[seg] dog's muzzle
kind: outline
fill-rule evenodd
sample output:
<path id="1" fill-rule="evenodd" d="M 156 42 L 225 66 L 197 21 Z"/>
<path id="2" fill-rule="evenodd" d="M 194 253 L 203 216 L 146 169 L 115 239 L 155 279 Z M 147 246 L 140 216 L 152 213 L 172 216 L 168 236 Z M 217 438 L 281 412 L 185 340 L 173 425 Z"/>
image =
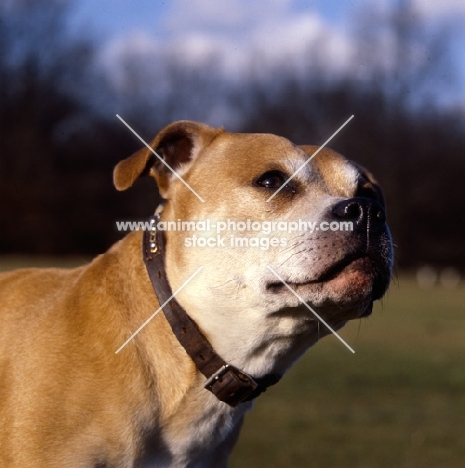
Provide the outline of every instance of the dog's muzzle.
<path id="1" fill-rule="evenodd" d="M 374 278 L 373 283 L 373 300 L 381 299 L 389 285 L 393 261 L 391 236 L 386 221 L 386 216 L 384 208 L 377 200 L 363 197 L 357 197 L 344 200 L 334 205 L 331 209 L 331 218 L 335 220 L 352 222 L 353 230 L 348 241 L 351 245 L 347 258 L 352 259 L 366 256 L 371 260 Z"/>

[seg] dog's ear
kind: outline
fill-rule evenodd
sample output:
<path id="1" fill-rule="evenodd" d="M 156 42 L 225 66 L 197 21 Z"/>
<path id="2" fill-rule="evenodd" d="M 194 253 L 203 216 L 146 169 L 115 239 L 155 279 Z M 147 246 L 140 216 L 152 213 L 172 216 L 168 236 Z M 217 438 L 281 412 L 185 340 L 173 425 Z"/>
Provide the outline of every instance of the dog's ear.
<path id="1" fill-rule="evenodd" d="M 114 185 L 119 190 L 124 190 L 132 186 L 136 179 L 143 175 L 152 175 L 156 180 L 163 198 L 167 198 L 168 189 L 172 179 L 177 177 L 173 174 L 173 170 L 181 177 L 186 173 L 203 148 L 207 147 L 224 129 L 216 129 L 200 123 L 189 121 L 178 121 L 167 126 L 160 132 L 150 145 L 163 162 L 151 151 L 147 148 L 143 148 L 128 158 L 118 163 L 114 170 Z"/>
<path id="2" fill-rule="evenodd" d="M 120 191 L 125 190 L 132 186 L 136 179 L 142 175 L 148 174 L 151 166 L 153 163 L 152 159 L 153 153 L 147 148 L 143 148 L 124 160 L 119 162 L 114 169 L 113 176 L 113 181 L 116 189 Z"/>

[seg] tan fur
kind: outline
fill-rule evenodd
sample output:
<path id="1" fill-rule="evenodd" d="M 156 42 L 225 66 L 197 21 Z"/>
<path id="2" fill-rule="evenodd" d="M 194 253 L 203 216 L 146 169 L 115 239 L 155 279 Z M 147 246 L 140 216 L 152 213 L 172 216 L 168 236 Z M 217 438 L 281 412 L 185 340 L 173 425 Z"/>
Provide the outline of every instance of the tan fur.
<path id="1" fill-rule="evenodd" d="M 226 467 L 227 458 L 237 438 L 243 417 L 252 405 L 244 402 L 234 409 L 221 402 L 203 388 L 204 379 L 175 338 L 162 312 L 119 353 L 114 353 L 159 306 L 141 256 L 142 233 L 134 231 L 88 265 L 72 270 L 30 269 L 0 274 L 0 467 L 7 468 L 188 467 Z M 150 145 L 206 200 L 204 204 L 145 148 L 121 163 L 114 171 L 115 186 L 120 190 L 128 189 L 140 175 L 151 172 L 167 202 L 161 219 L 243 219 L 253 215 L 256 220 L 277 220 L 300 216 L 321 216 L 331 200 L 354 196 L 358 169 L 341 156 L 326 149 L 313 165 L 298 175 L 302 194 L 294 200 L 284 193 L 267 203 L 262 191 L 253 186 L 253 178 L 267 170 L 289 170 L 303 163 L 315 147 L 298 148 L 278 136 L 232 134 L 193 122 L 179 122 L 166 127 Z M 265 264 L 282 265 L 278 251 L 186 250 L 182 232 L 167 232 L 167 270 L 172 289 L 176 290 L 199 265 L 205 265 L 204 276 L 196 278 L 176 297 L 225 359 L 249 373 L 284 372 L 298 356 L 326 333 L 291 294 L 271 295 L 263 290 L 264 281 L 271 280 Z M 338 328 L 351 318 L 356 318 L 371 299 L 369 274 L 348 271 L 347 281 L 297 286 L 307 301 L 322 305 L 325 318 Z M 327 237 L 320 235 L 298 243 L 317 247 L 308 249 L 308 267 L 296 261 L 282 271 L 292 280 L 304 282 L 321 274 L 312 252 L 319 251 L 321 262 L 329 264 L 343 256 L 349 237 L 336 237 L 338 248 L 328 244 Z M 350 280 L 357 286 L 352 292 L 345 283 Z"/>

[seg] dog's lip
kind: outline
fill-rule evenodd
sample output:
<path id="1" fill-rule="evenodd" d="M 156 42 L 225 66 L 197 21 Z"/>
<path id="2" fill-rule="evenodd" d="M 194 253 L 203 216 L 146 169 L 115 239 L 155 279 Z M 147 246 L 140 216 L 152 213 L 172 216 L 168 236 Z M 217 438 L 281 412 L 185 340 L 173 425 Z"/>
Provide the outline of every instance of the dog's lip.
<path id="1" fill-rule="evenodd" d="M 315 280 L 310 283 L 325 283 L 335 278 L 347 268 L 350 267 L 364 267 L 368 262 L 371 266 L 371 261 L 368 255 L 361 255 L 351 254 L 353 255 L 348 255 L 338 262 L 337 262 L 331 266 L 325 271 Z"/>
<path id="2" fill-rule="evenodd" d="M 353 264 L 364 263 L 362 262 L 371 261 L 367 255 L 348 255 L 328 268 L 315 279 L 298 282 L 286 281 L 286 284 L 294 289 L 303 286 L 320 284 L 328 282 L 335 278 L 347 268 Z M 277 293 L 284 289 L 287 289 L 286 285 L 280 281 L 274 281 L 266 284 L 266 290 L 272 292 Z"/>

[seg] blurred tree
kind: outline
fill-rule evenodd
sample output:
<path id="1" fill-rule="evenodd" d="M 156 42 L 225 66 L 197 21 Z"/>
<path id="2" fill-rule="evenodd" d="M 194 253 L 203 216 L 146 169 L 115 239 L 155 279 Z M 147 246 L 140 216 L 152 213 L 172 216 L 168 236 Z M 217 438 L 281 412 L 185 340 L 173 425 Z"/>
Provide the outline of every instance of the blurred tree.
<path id="1" fill-rule="evenodd" d="M 92 103 L 92 97 L 102 93 L 101 82 L 93 69 L 94 61 L 93 45 L 89 41 L 69 37 L 67 26 L 68 3 L 61 0 L 6 0 L 0 6 L 0 133 L 0 251 L 9 252 L 63 253 L 82 250 L 99 251 L 107 246 L 108 220 L 99 213 L 107 213 L 112 207 L 111 167 L 113 162 L 130 154 L 135 146 L 128 135 L 110 128 L 98 115 Z M 92 96 L 85 91 L 93 87 Z"/>
<path id="2" fill-rule="evenodd" d="M 458 233 L 465 228 L 465 219 L 459 221 L 454 213 L 458 213 L 460 196 L 450 196 L 452 191 L 458 195 L 461 180 L 465 175 L 465 164 L 456 147 L 465 147 L 463 115 L 454 123 L 458 116 L 443 105 L 444 95 L 454 84 L 455 72 L 450 54 L 450 36 L 444 25 L 427 24 L 416 10 L 410 0 L 399 0 L 385 9 L 372 6 L 365 9 L 359 22 L 359 36 L 358 63 L 371 63 L 372 70 L 359 87 L 363 102 L 367 103 L 375 98 L 376 106 L 364 126 L 365 135 L 357 135 L 357 140 L 365 140 L 376 160 L 371 167 L 377 168 L 385 182 L 391 204 L 390 217 L 397 245 L 400 264 L 405 266 L 428 262 L 443 264 L 465 262 L 465 249 Z M 444 242 L 449 245 L 449 254 L 445 256 Z"/>
<path id="3" fill-rule="evenodd" d="M 50 253 L 91 252 L 104 251 L 120 234 L 114 229 L 114 219 L 140 219 L 149 215 L 159 201 L 154 184 L 142 182 L 123 195 L 112 188 L 111 171 L 114 164 L 142 146 L 140 142 L 116 120 L 113 107 L 147 140 L 152 139 L 161 127 L 176 119 L 200 120 L 217 126 L 232 120 L 231 130 L 280 133 L 298 143 L 320 144 L 353 113 L 357 117 L 329 145 L 372 170 L 386 191 L 388 212 L 401 266 L 414 266 L 425 261 L 439 266 L 449 264 L 465 267 L 464 217 L 460 215 L 463 198 L 465 124 L 463 112 L 439 105 L 437 88 L 453 85 L 454 73 L 448 50 L 448 36 L 441 28 L 432 30 L 405 0 L 386 10 L 365 7 L 356 19 L 357 30 L 353 68 L 344 74 L 334 72 L 316 45 L 309 46 L 303 63 L 270 65 L 254 55 L 248 76 L 231 76 L 216 55 L 196 61 L 179 50 L 157 50 L 137 56 L 132 48 L 119 56 L 119 66 L 113 62 L 111 82 L 97 72 L 92 41 L 69 37 L 66 22 L 69 4 L 64 0 L 3 0 L 0 9 L 0 252 Z M 116 102 L 111 109 L 101 105 Z"/>
<path id="4" fill-rule="evenodd" d="M 372 170 L 383 186 L 387 196 L 390 223 L 398 248 L 396 252 L 400 266 L 413 266 L 424 262 L 465 265 L 465 249 L 461 234 L 465 229 L 465 218 L 456 216 L 463 201 L 461 182 L 465 176 L 463 153 L 465 146 L 465 122 L 462 115 L 439 105 L 440 97 L 436 89 L 448 89 L 443 86 L 452 83 L 454 75 L 449 54 L 447 32 L 443 29 L 431 30 L 415 12 L 409 1 L 402 0 L 387 11 L 364 7 L 358 19 L 357 55 L 350 73 L 337 79 L 327 75 L 320 62 L 313 60 L 316 52 L 309 51 L 306 71 L 303 76 L 290 67 L 271 75 L 271 79 L 255 79 L 242 96 L 244 115 L 242 131 L 269 131 L 282 134 L 299 143 L 321 144 L 353 113 L 357 118 L 328 145 Z"/>

